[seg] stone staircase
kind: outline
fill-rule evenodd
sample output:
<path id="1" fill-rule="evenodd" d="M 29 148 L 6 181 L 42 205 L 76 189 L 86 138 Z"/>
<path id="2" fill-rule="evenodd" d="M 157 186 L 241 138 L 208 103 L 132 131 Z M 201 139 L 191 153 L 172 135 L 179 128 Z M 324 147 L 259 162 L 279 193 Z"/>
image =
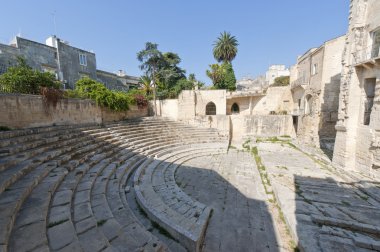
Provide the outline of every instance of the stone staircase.
<path id="1" fill-rule="evenodd" d="M 170 247 L 139 222 L 125 196 L 132 188 L 126 184 L 133 179 L 138 204 L 150 219 L 164 229 L 185 248 L 191 251 L 198 251 L 206 228 L 211 209 L 187 196 L 175 183 L 174 174 L 178 165 L 186 160 L 202 155 L 208 155 L 227 151 L 228 139 L 213 129 L 197 128 L 161 118 L 144 118 L 101 126 L 88 125 L 47 127 L 12 131 L 0 133 L 0 251 L 171 251 Z"/>

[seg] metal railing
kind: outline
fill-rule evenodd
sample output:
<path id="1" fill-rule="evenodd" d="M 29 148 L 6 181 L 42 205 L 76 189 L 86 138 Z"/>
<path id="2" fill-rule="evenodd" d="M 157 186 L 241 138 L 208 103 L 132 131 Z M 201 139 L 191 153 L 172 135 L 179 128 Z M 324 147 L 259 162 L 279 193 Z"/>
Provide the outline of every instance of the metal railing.
<path id="1" fill-rule="evenodd" d="M 366 61 L 368 61 L 372 59 L 380 58 L 380 45 L 375 45 L 377 46 L 371 46 L 358 51 L 354 53 L 353 52 L 354 60 L 354 64 L 357 64 L 362 63 Z"/>

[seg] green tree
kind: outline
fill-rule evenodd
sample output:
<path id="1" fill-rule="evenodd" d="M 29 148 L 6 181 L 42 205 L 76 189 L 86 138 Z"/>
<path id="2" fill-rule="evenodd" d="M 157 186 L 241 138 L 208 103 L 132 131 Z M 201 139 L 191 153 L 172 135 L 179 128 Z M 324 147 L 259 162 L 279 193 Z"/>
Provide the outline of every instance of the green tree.
<path id="1" fill-rule="evenodd" d="M 50 73 L 46 72 L 41 72 L 33 69 L 25 63 L 25 59 L 19 57 L 17 66 L 9 68 L 6 73 L 0 76 L 0 91 L 2 90 L 5 92 L 13 93 L 36 94 L 40 94 L 41 90 L 41 87 L 59 88 L 59 82 L 57 82 L 54 75 Z"/>
<path id="2" fill-rule="evenodd" d="M 231 63 L 227 62 L 222 64 L 222 68 L 224 69 L 224 77 L 223 84 L 224 88 L 230 91 L 235 91 L 236 89 L 236 79 L 233 68 Z"/>
<path id="3" fill-rule="evenodd" d="M 141 62 L 140 69 L 144 71 L 146 75 L 150 76 L 150 77 L 153 81 L 153 95 L 154 101 L 155 115 L 157 115 L 156 100 L 156 74 L 158 70 L 160 65 L 163 64 L 164 59 L 163 55 L 158 49 L 158 45 L 154 43 L 148 42 L 147 42 L 144 49 L 137 53 L 137 59 Z"/>
<path id="4" fill-rule="evenodd" d="M 272 86 L 285 86 L 289 85 L 290 81 L 290 77 L 288 76 L 282 76 L 275 78 L 274 83 L 273 82 Z"/>
<path id="5" fill-rule="evenodd" d="M 223 69 L 221 65 L 217 64 L 212 64 L 208 66 L 211 67 L 209 68 L 211 69 L 206 71 L 206 75 L 212 80 L 214 87 L 215 87 L 219 86 L 222 81 L 223 81 L 224 77 Z"/>
<path id="6" fill-rule="evenodd" d="M 217 41 L 214 42 L 213 47 L 214 45 L 213 52 L 214 58 L 219 62 L 232 62 L 232 61 L 236 56 L 238 51 L 237 46 L 238 46 L 238 42 L 236 38 L 229 33 L 225 31 L 221 33 L 217 40 Z"/>
<path id="7" fill-rule="evenodd" d="M 215 89 L 225 89 L 231 91 L 237 90 L 236 89 L 236 80 L 233 68 L 232 69 L 232 64 L 228 62 L 225 62 L 220 65 L 218 64 L 214 64 L 210 65 L 211 69 L 206 71 L 207 76 L 212 80 Z"/>

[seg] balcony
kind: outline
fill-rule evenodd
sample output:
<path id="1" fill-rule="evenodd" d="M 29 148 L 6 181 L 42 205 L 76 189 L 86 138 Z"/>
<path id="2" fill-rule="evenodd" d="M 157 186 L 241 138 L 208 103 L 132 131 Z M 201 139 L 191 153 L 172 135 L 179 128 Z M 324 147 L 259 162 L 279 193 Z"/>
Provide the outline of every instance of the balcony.
<path id="1" fill-rule="evenodd" d="M 304 115 L 304 109 L 294 109 L 291 114 L 294 116 L 299 116 Z"/>
<path id="2" fill-rule="evenodd" d="M 367 68 L 370 68 L 376 65 L 380 65 L 380 45 L 375 45 L 377 46 L 371 46 L 357 52 L 353 53 L 354 59 L 354 64 L 355 66 L 359 66 Z"/>
<path id="3" fill-rule="evenodd" d="M 291 88 L 292 90 L 298 87 L 306 88 L 305 87 L 306 85 L 307 87 L 308 83 L 306 80 L 306 78 L 302 77 L 300 78 L 299 78 L 293 82 L 291 84 Z"/>

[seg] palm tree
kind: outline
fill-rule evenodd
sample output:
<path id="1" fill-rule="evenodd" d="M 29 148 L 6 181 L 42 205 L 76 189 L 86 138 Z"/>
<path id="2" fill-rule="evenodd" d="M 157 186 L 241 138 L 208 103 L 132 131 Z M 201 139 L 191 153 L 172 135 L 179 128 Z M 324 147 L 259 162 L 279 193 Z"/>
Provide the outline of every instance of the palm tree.
<path id="1" fill-rule="evenodd" d="M 218 62 L 226 62 L 231 63 L 231 62 L 236 56 L 238 51 L 237 47 L 238 43 L 237 39 L 228 32 L 224 31 L 225 32 L 221 33 L 217 40 L 218 41 L 215 41 L 213 45 L 214 47 L 213 51 L 214 57 Z"/>
<path id="2" fill-rule="evenodd" d="M 145 75 L 141 77 L 140 76 L 141 87 L 143 91 L 144 91 L 146 95 L 150 95 L 152 92 L 151 82 L 151 78 L 149 76 Z"/>

